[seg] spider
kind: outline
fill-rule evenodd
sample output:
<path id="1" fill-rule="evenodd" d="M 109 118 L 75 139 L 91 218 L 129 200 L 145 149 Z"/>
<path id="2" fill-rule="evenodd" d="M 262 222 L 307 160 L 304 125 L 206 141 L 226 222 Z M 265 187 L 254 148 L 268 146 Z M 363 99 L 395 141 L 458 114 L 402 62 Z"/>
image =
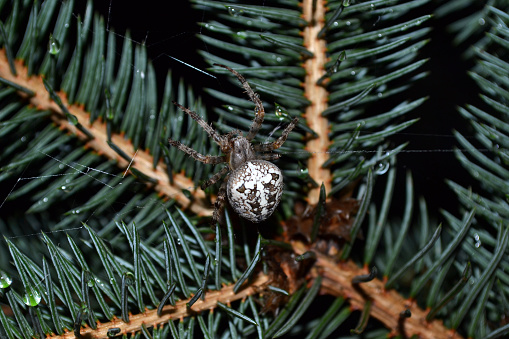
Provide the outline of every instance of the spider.
<path id="1" fill-rule="evenodd" d="M 275 150 L 283 145 L 289 134 L 295 127 L 299 119 L 295 117 L 284 130 L 279 138 L 273 142 L 253 145 L 251 142 L 258 132 L 264 119 L 265 111 L 261 100 L 241 74 L 226 65 L 214 64 L 226 69 L 235 75 L 243 86 L 249 97 L 255 104 L 255 117 L 245 138 L 240 130 L 233 130 L 226 134 L 221 135 L 195 112 L 173 101 L 173 103 L 198 123 L 219 146 L 223 155 L 215 156 L 201 154 L 193 149 L 177 141 L 170 139 L 168 141 L 170 145 L 186 153 L 196 160 L 206 164 L 216 164 L 227 163 L 227 166 L 215 174 L 201 185 L 202 190 L 214 184 L 226 175 L 220 187 L 216 201 L 214 205 L 213 220 L 218 222 L 226 200 L 226 194 L 234 211 L 242 217 L 256 223 L 263 221 L 270 217 L 280 202 L 283 190 L 283 176 L 281 171 L 277 166 L 270 162 L 279 158 L 280 154 L 270 153 L 262 153 Z"/>

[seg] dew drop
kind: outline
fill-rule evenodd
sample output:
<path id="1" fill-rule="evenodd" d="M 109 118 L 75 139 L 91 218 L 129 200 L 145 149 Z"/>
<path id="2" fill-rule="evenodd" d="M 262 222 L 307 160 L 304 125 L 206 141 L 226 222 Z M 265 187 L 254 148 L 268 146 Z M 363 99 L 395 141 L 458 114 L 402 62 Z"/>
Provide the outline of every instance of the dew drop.
<path id="1" fill-rule="evenodd" d="M 65 23 L 64 27 L 67 28 L 69 28 L 69 23 Z"/>
<path id="2" fill-rule="evenodd" d="M 342 3 L 344 7 L 348 7 L 350 4 L 350 0 L 343 0 L 343 3 Z"/>
<path id="3" fill-rule="evenodd" d="M 480 247 L 482 243 L 481 242 L 480 237 L 476 232 L 474 235 L 475 245 L 473 245 L 477 248 L 479 248 Z"/>
<path id="4" fill-rule="evenodd" d="M 375 169 L 375 174 L 380 175 L 386 174 L 390 167 L 390 166 L 389 162 L 385 161 L 379 163 L 378 164 Z"/>
<path id="5" fill-rule="evenodd" d="M 12 283 L 12 279 L 10 275 L 9 275 L 5 272 L 1 271 L 0 274 L 0 288 L 5 288 L 9 287 Z"/>
<path id="6" fill-rule="evenodd" d="M 227 6 L 229 14 L 235 17 L 242 15 L 243 11 L 242 9 L 235 7 L 231 6 Z"/>
<path id="7" fill-rule="evenodd" d="M 50 34 L 50 36 L 48 44 L 48 52 L 53 55 L 58 55 L 58 54 L 60 51 L 60 44 L 57 39 L 54 38 L 52 34 Z"/>
<path id="8" fill-rule="evenodd" d="M 300 170 L 299 178 L 303 180 L 308 178 L 309 176 L 309 171 L 307 167 L 301 167 Z"/>
<path id="9" fill-rule="evenodd" d="M 71 114 L 67 114 L 67 118 L 68 122 L 72 124 L 73 125 L 77 125 L 79 121 L 78 122 L 78 118 L 75 115 Z"/>
<path id="10" fill-rule="evenodd" d="M 21 142 L 26 142 L 27 139 L 26 136 L 22 136 L 21 138 Z"/>
<path id="11" fill-rule="evenodd" d="M 248 36 L 246 32 L 244 31 L 238 31 L 237 34 L 238 37 L 244 39 L 246 39 Z"/>
<path id="12" fill-rule="evenodd" d="M 350 21 L 346 21 L 346 25 L 349 26 L 351 25 L 351 22 Z"/>
<path id="13" fill-rule="evenodd" d="M 118 335 L 120 332 L 121 334 L 121 328 L 116 327 L 114 328 L 109 328 L 107 332 L 107 336 L 110 337 L 114 337 Z"/>
<path id="14" fill-rule="evenodd" d="M 82 273 L 82 277 L 84 281 L 86 281 L 88 287 L 92 287 L 95 285 L 95 281 L 94 277 L 93 277 L 91 272 L 87 270 L 84 270 Z"/>
<path id="15" fill-rule="evenodd" d="M 345 52 L 344 50 L 340 52 L 338 59 L 338 61 L 341 61 L 339 62 L 346 60 L 347 58 L 346 50 Z"/>
<path id="16" fill-rule="evenodd" d="M 481 26 L 485 24 L 485 19 L 483 18 L 479 18 L 478 21 L 479 25 L 481 25 Z"/>
<path id="17" fill-rule="evenodd" d="M 46 197 L 45 196 L 42 200 L 44 203 L 48 202 L 49 199 Z"/>
<path id="18" fill-rule="evenodd" d="M 131 272 L 128 272 L 124 273 L 125 280 L 126 285 L 130 286 L 134 285 L 135 281 L 135 277 L 133 273 Z"/>
<path id="19" fill-rule="evenodd" d="M 288 112 L 287 112 L 286 108 L 275 102 L 275 114 L 278 118 L 279 116 L 279 120 L 283 120 L 288 116 Z"/>
<path id="20" fill-rule="evenodd" d="M 351 71 L 351 75 L 354 76 L 356 75 L 356 72 L 355 71 Z"/>
<path id="21" fill-rule="evenodd" d="M 23 302 L 28 306 L 37 306 L 40 302 L 42 298 L 41 297 L 41 296 L 37 290 L 32 288 L 33 287 L 28 287 L 25 294 L 23 298 Z"/>

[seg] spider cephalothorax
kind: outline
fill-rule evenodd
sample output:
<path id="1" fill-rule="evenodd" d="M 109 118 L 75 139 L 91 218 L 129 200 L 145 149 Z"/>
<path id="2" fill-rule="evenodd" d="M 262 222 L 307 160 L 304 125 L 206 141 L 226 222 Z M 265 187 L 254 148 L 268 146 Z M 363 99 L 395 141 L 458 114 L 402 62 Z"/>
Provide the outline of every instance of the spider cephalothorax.
<path id="1" fill-rule="evenodd" d="M 222 176 L 227 175 L 219 190 L 213 215 L 214 220 L 218 221 L 227 195 L 231 206 L 239 215 L 253 222 L 260 222 L 266 219 L 272 214 L 279 203 L 283 190 L 283 176 L 281 170 L 269 161 L 277 159 L 281 156 L 274 153 L 266 153 L 282 146 L 291 131 L 297 124 L 299 118 L 294 118 L 285 129 L 280 137 L 274 142 L 254 145 L 251 142 L 261 127 L 265 114 L 262 102 L 242 75 L 229 67 L 222 65 L 216 65 L 227 69 L 238 78 L 250 98 L 256 104 L 255 117 L 246 138 L 237 129 L 222 136 L 194 112 L 175 102 L 173 102 L 199 124 L 220 147 L 224 155 L 218 156 L 203 155 L 178 141 L 169 139 L 169 144 L 181 150 L 197 160 L 207 164 L 214 164 L 227 163 L 228 165 L 201 185 L 203 189 L 217 182 Z"/>

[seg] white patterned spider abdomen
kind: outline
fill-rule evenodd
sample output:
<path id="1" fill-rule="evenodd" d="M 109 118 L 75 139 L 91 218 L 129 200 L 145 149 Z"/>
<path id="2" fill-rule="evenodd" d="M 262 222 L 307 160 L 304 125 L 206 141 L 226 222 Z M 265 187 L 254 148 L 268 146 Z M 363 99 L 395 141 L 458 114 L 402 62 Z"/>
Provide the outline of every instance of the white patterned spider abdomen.
<path id="1" fill-rule="evenodd" d="M 244 163 L 230 174 L 227 185 L 227 193 L 230 204 L 237 214 L 244 218 L 256 223 L 260 222 L 270 217 L 280 202 L 283 190 L 283 176 L 281 170 L 275 165 L 270 162 L 263 160 L 252 160 Z"/>

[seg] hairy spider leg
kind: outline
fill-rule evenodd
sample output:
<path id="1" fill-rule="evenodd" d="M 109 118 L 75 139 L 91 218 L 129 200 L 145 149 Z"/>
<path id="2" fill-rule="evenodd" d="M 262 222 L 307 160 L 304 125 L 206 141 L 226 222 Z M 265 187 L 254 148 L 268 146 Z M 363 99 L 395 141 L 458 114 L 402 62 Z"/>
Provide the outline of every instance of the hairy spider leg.
<path id="1" fill-rule="evenodd" d="M 278 159 L 282 156 L 280 154 L 274 153 L 267 153 L 265 154 L 257 154 L 257 159 L 269 161 L 273 161 Z"/>
<path id="2" fill-rule="evenodd" d="M 196 160 L 202 162 L 206 164 L 218 164 L 223 163 L 227 160 L 225 156 L 216 156 L 204 155 L 185 145 L 178 141 L 172 140 L 173 139 L 168 139 L 169 144 L 174 147 L 175 147 L 184 152 Z"/>
<path id="3" fill-rule="evenodd" d="M 282 135 L 275 141 L 271 143 L 267 143 L 254 145 L 254 147 L 255 151 L 260 152 L 266 152 L 274 150 L 279 148 L 283 145 L 287 138 L 289 134 L 295 127 L 299 120 L 298 118 L 294 118 L 291 122 L 285 129 L 282 133 Z"/>
<path id="4" fill-rule="evenodd" d="M 228 180 L 228 176 L 227 176 L 221 185 L 219 190 L 218 193 L 217 198 L 214 204 L 213 219 L 214 221 L 219 222 L 219 221 L 224 209 L 226 198 L 226 189 Z"/>
<path id="5" fill-rule="evenodd" d="M 248 133 L 246 139 L 250 141 L 254 138 L 260 129 L 263 122 L 265 113 L 264 109 L 263 104 L 258 95 L 254 92 L 245 78 L 241 74 L 229 67 L 221 64 L 214 64 L 214 65 L 222 67 L 228 70 L 236 76 L 241 83 L 249 97 L 255 104 L 255 117 Z"/>
<path id="6" fill-rule="evenodd" d="M 208 187 L 214 184 L 224 175 L 229 171 L 229 167 L 227 166 L 216 173 L 201 185 L 201 189 L 204 190 Z"/>
<path id="7" fill-rule="evenodd" d="M 176 106 L 186 113 L 201 126 L 218 145 L 223 149 L 226 143 L 223 137 L 211 126 L 196 113 L 174 101 L 172 101 Z"/>

